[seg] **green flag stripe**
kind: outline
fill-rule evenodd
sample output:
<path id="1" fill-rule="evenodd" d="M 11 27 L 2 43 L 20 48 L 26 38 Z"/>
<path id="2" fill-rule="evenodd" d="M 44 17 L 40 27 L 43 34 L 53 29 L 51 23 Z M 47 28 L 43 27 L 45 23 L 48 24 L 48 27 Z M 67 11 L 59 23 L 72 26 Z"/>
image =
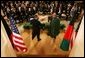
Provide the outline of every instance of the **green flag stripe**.
<path id="1" fill-rule="evenodd" d="M 62 50 L 67 51 L 69 50 L 69 41 L 64 39 L 63 40 L 60 46 L 60 47 Z"/>

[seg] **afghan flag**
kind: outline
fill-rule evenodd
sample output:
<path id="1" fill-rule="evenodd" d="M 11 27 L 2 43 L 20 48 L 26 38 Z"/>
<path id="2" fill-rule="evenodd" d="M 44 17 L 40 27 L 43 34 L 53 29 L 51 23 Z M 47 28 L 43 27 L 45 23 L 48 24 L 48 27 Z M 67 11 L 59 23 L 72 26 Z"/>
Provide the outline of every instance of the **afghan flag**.
<path id="1" fill-rule="evenodd" d="M 72 18 L 70 24 L 68 26 L 65 34 L 62 42 L 60 46 L 61 49 L 65 51 L 68 51 L 69 50 L 69 46 L 72 34 L 72 33 L 74 29 L 74 24 L 75 20 L 76 19 Z"/>

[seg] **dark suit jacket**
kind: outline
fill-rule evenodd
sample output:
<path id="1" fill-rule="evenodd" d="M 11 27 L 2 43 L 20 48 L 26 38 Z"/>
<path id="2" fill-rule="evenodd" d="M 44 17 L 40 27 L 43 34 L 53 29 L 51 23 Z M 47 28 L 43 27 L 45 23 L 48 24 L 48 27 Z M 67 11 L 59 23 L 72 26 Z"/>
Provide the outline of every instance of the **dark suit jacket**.
<path id="1" fill-rule="evenodd" d="M 32 28 L 33 32 L 40 32 L 41 26 L 41 24 L 38 20 L 34 19 L 30 21 L 32 25 Z"/>

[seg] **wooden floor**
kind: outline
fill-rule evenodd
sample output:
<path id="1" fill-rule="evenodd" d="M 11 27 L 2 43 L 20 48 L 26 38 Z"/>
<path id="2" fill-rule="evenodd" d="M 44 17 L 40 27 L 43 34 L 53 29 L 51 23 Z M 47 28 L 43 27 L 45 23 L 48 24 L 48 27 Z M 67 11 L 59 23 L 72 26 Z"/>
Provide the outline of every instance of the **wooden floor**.
<path id="1" fill-rule="evenodd" d="M 24 54 L 22 52 L 21 54 L 17 53 L 17 54 L 19 57 L 23 56 L 21 57 L 26 56 L 26 57 L 33 56 L 51 56 L 56 57 L 54 56 L 59 57 L 67 57 L 69 53 L 69 51 L 66 52 L 61 50 L 59 46 L 60 46 L 60 42 L 61 43 L 65 32 L 64 31 L 60 31 L 62 32 L 57 36 L 56 35 L 56 39 L 54 43 L 53 38 L 51 38 L 51 37 L 47 35 L 47 31 L 45 30 L 43 31 L 42 29 L 40 35 L 41 41 L 37 41 L 37 37 L 35 37 L 32 41 L 32 37 L 31 33 L 32 35 L 32 30 L 24 30 L 21 34 L 26 45 L 28 49 L 28 52 Z"/>
<path id="2" fill-rule="evenodd" d="M 59 57 L 67 57 L 69 53 L 69 51 L 66 52 L 60 49 L 60 44 L 62 41 L 64 34 L 64 32 L 61 32 L 56 38 L 55 43 L 53 40 L 53 38 L 49 37 L 51 36 L 48 36 L 46 31 L 44 30 L 45 31 L 41 31 L 40 35 L 41 41 L 38 42 L 36 36 L 32 41 L 32 37 L 31 33 L 32 35 L 32 30 L 25 30 L 21 27 L 24 27 L 22 26 L 17 25 L 19 31 L 28 49 L 29 50 L 25 53 L 19 53 L 15 51 L 18 57 L 20 57 L 27 56 L 25 57 L 34 56 L 44 56 L 42 57 L 46 56 L 44 57 L 49 56 L 56 57 L 54 56 Z M 65 21 L 63 21 L 67 27 L 68 23 Z M 45 22 L 44 20 L 43 22 Z M 61 21 L 61 23 L 62 23 L 62 22 Z M 23 30 L 25 31 L 22 31 Z"/>
<path id="3" fill-rule="evenodd" d="M 55 57 L 56 56 L 56 57 L 59 57 L 60 56 L 61 57 L 62 56 L 62 57 L 67 57 L 69 53 L 69 51 L 64 51 L 60 49 L 60 44 L 61 44 L 64 35 L 66 33 L 63 31 L 60 32 L 60 34 L 58 36 L 56 36 L 55 42 L 53 41 L 53 38 L 52 38 L 49 36 L 47 35 L 47 31 L 46 30 L 41 30 L 40 37 L 41 38 L 41 41 L 37 41 L 37 37 L 36 37 L 32 40 L 32 30 L 27 30 L 25 29 L 25 30 L 22 28 L 23 27 L 23 25 L 22 26 L 17 25 L 18 29 L 23 38 L 23 39 L 28 49 L 28 52 L 24 54 L 23 53 L 20 53 L 21 54 L 17 53 L 18 56 L 21 57 L 22 56 L 23 57 L 23 56 L 29 57 L 29 56 L 54 56 Z M 65 21 L 61 21 L 61 23 L 65 24 L 66 27 L 67 27 L 68 24 L 68 22 Z M 43 21 L 43 22 L 46 22 L 46 21 Z M 66 28 L 65 29 L 66 29 Z M 24 30 L 24 31 L 23 31 Z"/>

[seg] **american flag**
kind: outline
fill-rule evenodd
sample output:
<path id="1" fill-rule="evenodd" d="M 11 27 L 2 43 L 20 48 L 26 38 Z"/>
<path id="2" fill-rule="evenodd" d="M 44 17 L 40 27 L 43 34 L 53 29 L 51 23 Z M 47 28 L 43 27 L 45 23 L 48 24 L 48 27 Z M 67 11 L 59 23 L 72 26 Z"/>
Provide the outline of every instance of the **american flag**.
<path id="1" fill-rule="evenodd" d="M 24 43 L 22 37 L 21 37 L 19 32 L 15 24 L 14 17 L 12 15 L 10 18 L 10 23 L 12 32 L 11 39 L 12 37 L 12 42 L 14 46 L 15 49 L 19 52 L 26 52 L 27 50 L 27 48 Z"/>

